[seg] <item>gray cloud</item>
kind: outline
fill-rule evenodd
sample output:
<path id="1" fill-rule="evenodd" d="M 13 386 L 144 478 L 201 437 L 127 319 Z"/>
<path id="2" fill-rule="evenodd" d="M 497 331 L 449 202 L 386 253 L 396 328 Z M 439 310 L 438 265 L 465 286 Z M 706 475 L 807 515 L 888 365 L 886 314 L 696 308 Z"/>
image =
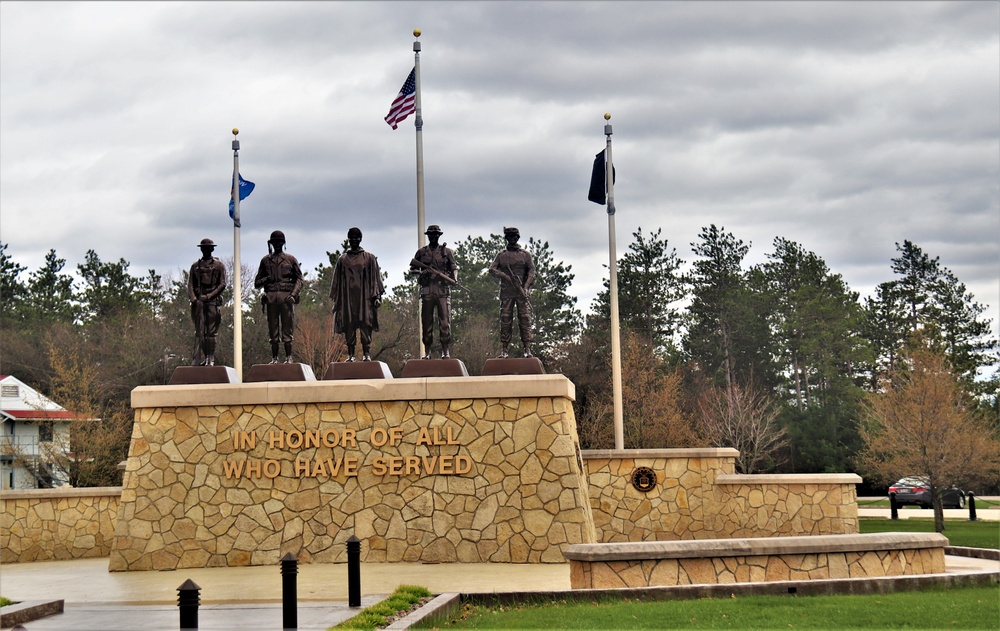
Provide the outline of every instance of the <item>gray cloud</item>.
<path id="1" fill-rule="evenodd" d="M 685 260 L 701 227 L 715 222 L 753 245 L 749 262 L 761 262 L 779 235 L 818 253 L 862 295 L 890 277 L 895 243 L 910 238 L 953 270 L 996 317 L 1000 299 L 1000 10 L 995 3 L 959 2 L 801 2 L 78 2 L 0 3 L 0 236 L 18 260 L 34 269 L 50 247 L 75 266 L 91 246 L 105 259 L 127 258 L 134 270 L 176 271 L 189 265 L 200 237 L 213 236 L 225 257 L 232 229 L 226 211 L 232 160 L 230 128 L 241 128 L 241 172 L 258 187 L 243 205 L 243 260 L 255 263 L 272 228 L 289 234 L 289 247 L 311 271 L 355 224 L 397 283 L 416 245 L 413 117 L 394 132 L 381 121 L 413 62 L 410 31 L 421 27 L 427 223 L 441 223 L 449 243 L 516 224 L 524 235 L 547 240 L 576 273 L 574 288 L 584 309 L 600 288 L 607 261 L 608 221 L 603 209 L 586 201 L 591 161 L 605 145 L 603 112 L 614 114 L 618 251 L 624 253 L 634 229 L 661 229 Z"/>

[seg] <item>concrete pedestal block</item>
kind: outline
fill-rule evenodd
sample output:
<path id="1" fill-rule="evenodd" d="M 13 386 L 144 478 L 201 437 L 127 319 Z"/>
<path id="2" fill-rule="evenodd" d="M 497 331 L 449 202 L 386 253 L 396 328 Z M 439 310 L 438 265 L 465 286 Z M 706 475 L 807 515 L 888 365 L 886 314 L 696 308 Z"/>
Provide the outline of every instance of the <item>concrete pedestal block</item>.
<path id="1" fill-rule="evenodd" d="M 459 377 L 468 376 L 468 372 L 465 365 L 461 360 L 455 359 L 416 359 L 407 361 L 404 365 L 401 377 L 406 378 L 447 377 Z"/>
<path id="2" fill-rule="evenodd" d="M 316 381 L 314 374 L 310 365 L 300 363 L 256 364 L 251 367 L 246 377 L 246 383 L 252 383 L 282 381 Z"/>
<path id="3" fill-rule="evenodd" d="M 359 362 L 334 362 L 330 363 L 322 380 L 379 379 L 392 379 L 393 377 L 390 370 L 385 362 L 367 361 Z"/>
<path id="4" fill-rule="evenodd" d="M 240 380 L 234 368 L 227 366 L 179 366 L 173 371 L 168 385 L 218 384 L 227 383 L 239 383 Z"/>

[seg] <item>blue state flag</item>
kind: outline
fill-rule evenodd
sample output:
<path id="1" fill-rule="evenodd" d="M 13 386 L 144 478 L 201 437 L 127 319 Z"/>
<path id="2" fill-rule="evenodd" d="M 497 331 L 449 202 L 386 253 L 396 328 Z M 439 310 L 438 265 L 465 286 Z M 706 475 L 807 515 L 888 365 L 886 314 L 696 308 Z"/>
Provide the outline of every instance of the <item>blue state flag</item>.
<path id="1" fill-rule="evenodd" d="M 238 174 L 239 188 L 239 199 L 242 201 L 247 198 L 254 189 L 255 185 L 254 183 L 244 179 L 241 174 Z M 239 218 L 234 216 L 235 210 L 235 204 L 231 193 L 231 197 L 229 207 L 229 215 L 239 227 Z"/>

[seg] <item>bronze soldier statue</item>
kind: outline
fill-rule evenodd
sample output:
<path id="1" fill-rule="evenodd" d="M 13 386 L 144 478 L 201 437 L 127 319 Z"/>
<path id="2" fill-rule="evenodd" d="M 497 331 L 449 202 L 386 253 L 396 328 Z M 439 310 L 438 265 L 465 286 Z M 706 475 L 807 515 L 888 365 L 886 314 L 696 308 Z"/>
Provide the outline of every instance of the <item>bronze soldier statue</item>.
<path id="1" fill-rule="evenodd" d="M 419 273 L 418 282 L 420 288 L 421 308 L 422 340 L 426 350 L 423 359 L 431 359 L 431 347 L 433 343 L 434 313 L 437 312 L 439 339 L 442 349 L 442 358 L 450 358 L 451 327 L 450 322 L 450 287 L 458 284 L 458 268 L 452 252 L 444 243 L 439 244 L 439 238 L 443 233 L 438 225 L 431 225 L 425 232 L 430 243 L 419 249 L 410 262 L 410 273 Z"/>
<path id="2" fill-rule="evenodd" d="M 333 300 L 333 329 L 335 334 L 344 333 L 348 355 L 347 362 L 353 362 L 359 331 L 362 347 L 362 361 L 371 361 L 372 332 L 379 330 L 377 311 L 381 304 L 381 297 L 384 292 L 380 269 L 376 256 L 360 247 L 362 232 L 358 227 L 352 227 L 348 232 L 348 249 L 336 262 L 330 296 Z"/>
<path id="3" fill-rule="evenodd" d="M 504 236 L 507 242 L 507 248 L 498 253 L 489 270 L 490 274 L 500 279 L 500 337 L 502 345 L 500 358 L 507 358 L 512 334 L 513 312 L 516 306 L 520 333 L 524 357 L 532 357 L 531 347 L 532 339 L 532 308 L 530 303 L 529 292 L 537 276 L 531 255 L 517 244 L 521 234 L 516 227 L 505 227 Z"/>
<path id="4" fill-rule="evenodd" d="M 197 346 L 193 365 L 214 366 L 217 336 L 221 320 L 222 293 L 226 286 L 226 274 L 224 265 L 221 260 L 212 255 L 216 246 L 210 238 L 204 238 L 199 245 L 203 256 L 191 266 L 188 279 L 188 294 L 191 305 L 191 314 L 197 337 Z"/>
<path id="5" fill-rule="evenodd" d="M 255 288 L 264 288 L 262 300 L 267 317 L 269 338 L 272 358 L 270 364 L 278 364 L 279 341 L 284 344 L 285 363 L 293 363 L 292 354 L 294 323 L 294 306 L 299 300 L 299 295 L 303 282 L 303 275 L 296 257 L 282 251 L 285 244 L 285 237 L 282 231 L 276 230 L 271 233 L 268 243 L 269 254 L 262 258 L 254 283 Z"/>

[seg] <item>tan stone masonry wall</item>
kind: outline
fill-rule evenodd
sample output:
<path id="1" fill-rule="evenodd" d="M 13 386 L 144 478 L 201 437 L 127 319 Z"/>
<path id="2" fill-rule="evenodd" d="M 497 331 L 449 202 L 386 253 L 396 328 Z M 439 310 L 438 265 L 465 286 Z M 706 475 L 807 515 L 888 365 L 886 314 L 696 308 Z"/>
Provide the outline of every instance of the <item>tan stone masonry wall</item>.
<path id="1" fill-rule="evenodd" d="M 586 563 L 571 561 L 571 586 L 575 589 L 632 587 L 732 583 L 840 578 L 860 578 L 937 573 L 944 572 L 944 549 L 923 550 L 906 550 L 744 557 L 619 561 Z"/>
<path id="2" fill-rule="evenodd" d="M 46 489 L 21 491 L 4 491 L 0 497 L 0 563 L 14 563 L 49 560 L 61 560 L 107 556 L 111 550 L 121 491 L 119 487 Z"/>
<path id="3" fill-rule="evenodd" d="M 659 450 L 598 450 L 582 452 L 589 479 L 590 498 L 598 542 L 676 540 L 733 537 L 770 537 L 784 535 L 850 534 L 858 531 L 855 485 L 862 479 L 854 474 L 734 475 L 737 451 L 733 449 L 663 449 Z M 631 473 L 639 466 L 651 468 L 657 475 L 657 486 L 647 494 L 637 490 L 631 484 Z"/>
<path id="4" fill-rule="evenodd" d="M 387 380 L 383 383 L 320 382 L 279 389 L 275 384 L 248 384 L 214 389 L 213 399 L 227 404 L 182 406 L 177 403 L 204 401 L 204 388 L 168 387 L 133 392 L 136 419 L 110 567 L 111 571 L 272 564 L 290 550 L 304 562 L 345 562 L 347 539 L 353 534 L 362 539 L 363 562 L 563 562 L 562 550 L 568 545 L 593 541 L 593 525 L 579 455 L 570 381 L 558 375 L 526 378 L 475 378 L 426 380 Z M 317 446 L 298 446 L 304 431 L 326 439 Z M 233 466 L 255 463 L 251 477 L 233 475 Z M 420 397 L 441 393 L 451 397 L 435 400 Z"/>
<path id="5" fill-rule="evenodd" d="M 573 546 L 567 552 L 571 567 L 571 588 L 576 589 L 658 586 L 881 577 L 945 572 L 944 549 L 948 542 L 946 538 L 935 533 L 883 533 L 871 535 L 837 535 L 770 539 L 771 544 L 759 545 L 760 539 L 741 539 L 651 543 L 598 544 Z"/>

